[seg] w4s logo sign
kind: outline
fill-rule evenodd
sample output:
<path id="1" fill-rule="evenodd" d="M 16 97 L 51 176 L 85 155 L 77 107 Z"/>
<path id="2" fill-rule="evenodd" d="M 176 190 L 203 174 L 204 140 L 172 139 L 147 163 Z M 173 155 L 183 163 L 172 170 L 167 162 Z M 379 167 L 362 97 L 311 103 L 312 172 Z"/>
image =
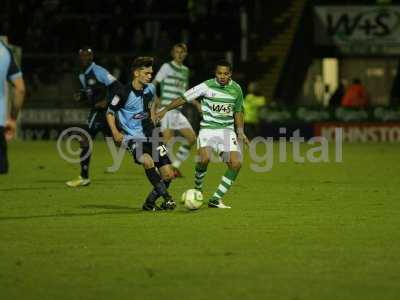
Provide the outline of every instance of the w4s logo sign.
<path id="1" fill-rule="evenodd" d="M 232 107 L 231 105 L 221 104 L 213 104 L 212 107 L 212 111 L 221 113 L 230 114 L 232 111 Z"/>
<path id="2" fill-rule="evenodd" d="M 372 9 L 373 10 L 360 11 L 354 10 L 338 12 L 328 12 L 326 16 L 327 32 L 329 36 L 341 37 L 343 39 L 357 37 L 366 39 L 370 38 L 385 37 L 393 34 L 398 28 L 400 20 L 400 10 Z"/>

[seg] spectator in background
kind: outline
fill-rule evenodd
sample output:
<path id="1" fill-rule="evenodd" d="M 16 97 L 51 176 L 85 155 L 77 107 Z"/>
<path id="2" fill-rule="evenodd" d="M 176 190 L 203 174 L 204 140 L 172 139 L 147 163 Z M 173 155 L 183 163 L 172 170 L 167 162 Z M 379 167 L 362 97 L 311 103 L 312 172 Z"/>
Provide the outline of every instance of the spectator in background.
<path id="1" fill-rule="evenodd" d="M 111 74 L 118 80 L 123 83 L 127 82 L 129 78 L 129 74 L 127 74 L 127 68 L 125 68 L 125 66 L 121 56 L 116 55 L 112 60 L 110 66 L 111 64 Z"/>
<path id="2" fill-rule="evenodd" d="M 145 50 L 145 46 L 146 42 L 145 37 L 143 31 L 141 27 L 137 27 L 134 31 L 131 38 L 130 47 L 130 51 L 134 51 L 136 54 L 140 54 Z"/>
<path id="3" fill-rule="evenodd" d="M 313 84 L 313 90 L 314 98 L 317 103 L 322 104 L 324 99 L 325 91 L 325 85 L 324 83 L 321 75 L 316 75 Z"/>
<path id="4" fill-rule="evenodd" d="M 400 104 L 400 59 L 397 66 L 396 74 L 393 80 L 392 87 L 390 93 L 390 105 L 395 106 L 399 106 Z"/>
<path id="5" fill-rule="evenodd" d="M 113 48 L 111 49 L 116 52 L 123 52 L 126 47 L 126 45 L 125 30 L 123 26 L 120 26 L 117 28 L 116 35 L 113 39 L 112 44 Z"/>
<path id="6" fill-rule="evenodd" d="M 199 51 L 205 50 L 204 47 L 204 45 L 207 45 L 208 39 L 208 38 L 206 34 L 207 33 L 201 32 L 200 33 L 195 35 L 195 37 L 193 37 L 194 41 L 193 46 L 196 48 L 194 49 L 199 49 Z M 207 77 L 209 73 L 210 72 L 207 72 Z"/>
<path id="7" fill-rule="evenodd" d="M 29 28 L 27 31 L 25 40 L 24 44 L 26 45 L 26 49 L 28 52 L 35 53 L 40 53 L 42 50 L 43 33 L 41 29 L 42 28 Z"/>
<path id="8" fill-rule="evenodd" d="M 368 106 L 368 96 L 367 92 L 365 88 L 362 84 L 360 79 L 356 78 L 354 80 L 353 78 L 353 83 L 348 87 L 342 99 L 341 103 L 343 107 L 356 108 L 363 108 L 367 106 Z"/>
<path id="9" fill-rule="evenodd" d="M 109 33 L 105 33 L 101 35 L 101 37 L 100 50 L 101 48 L 103 52 L 107 52 L 110 51 L 111 45 L 111 35 Z"/>
<path id="10" fill-rule="evenodd" d="M 212 50 L 216 51 L 224 51 L 226 48 L 226 40 L 225 42 L 221 33 L 218 32 L 214 34 L 214 38 L 212 43 Z"/>
<path id="11" fill-rule="evenodd" d="M 329 101 L 328 105 L 332 107 L 337 107 L 341 106 L 341 101 L 345 94 L 346 88 L 348 86 L 348 82 L 346 79 L 342 79 L 339 84 L 338 86 L 330 98 Z"/>
<path id="12" fill-rule="evenodd" d="M 188 58 L 191 59 L 191 63 L 189 63 L 193 70 L 192 75 L 191 73 L 191 78 L 193 82 L 200 82 L 205 80 L 209 74 L 209 67 L 210 61 L 207 50 L 201 49 L 192 56 Z"/>
<path id="13" fill-rule="evenodd" d="M 257 136 L 259 129 L 258 130 L 259 124 L 259 114 L 260 108 L 266 104 L 266 98 L 261 93 L 258 82 L 251 82 L 248 86 L 248 92 L 244 100 L 244 113 L 245 111 L 244 118 L 245 126 L 247 135 L 251 138 Z"/>
<path id="14" fill-rule="evenodd" d="M 157 56 L 162 59 L 166 59 L 168 58 L 170 54 L 170 50 L 173 46 L 171 43 L 171 38 L 169 32 L 166 30 L 162 30 L 160 34 L 160 35 L 159 39 L 157 43 L 158 47 Z"/>

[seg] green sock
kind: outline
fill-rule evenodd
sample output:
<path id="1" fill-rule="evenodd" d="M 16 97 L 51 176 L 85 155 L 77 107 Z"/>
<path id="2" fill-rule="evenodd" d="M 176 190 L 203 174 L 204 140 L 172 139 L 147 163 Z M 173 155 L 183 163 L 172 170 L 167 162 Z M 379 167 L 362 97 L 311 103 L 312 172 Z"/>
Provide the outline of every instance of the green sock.
<path id="1" fill-rule="evenodd" d="M 202 165 L 198 163 L 197 163 L 195 167 L 195 189 L 202 191 L 203 182 L 206 174 L 207 172 L 207 166 Z"/>
<path id="2" fill-rule="evenodd" d="M 222 177 L 221 182 L 213 196 L 212 195 L 211 201 L 217 201 L 221 199 L 228 191 L 237 177 L 239 171 L 228 169 Z"/>

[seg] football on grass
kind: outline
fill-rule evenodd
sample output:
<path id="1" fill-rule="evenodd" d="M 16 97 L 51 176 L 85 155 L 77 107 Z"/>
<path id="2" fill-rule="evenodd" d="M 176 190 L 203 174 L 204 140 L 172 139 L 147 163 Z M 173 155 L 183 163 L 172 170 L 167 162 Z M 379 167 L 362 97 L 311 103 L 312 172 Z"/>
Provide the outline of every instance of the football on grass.
<path id="1" fill-rule="evenodd" d="M 203 197 L 202 193 L 198 190 L 194 189 L 189 189 L 182 194 L 182 199 L 181 197 L 182 202 L 186 208 L 190 210 L 194 210 L 198 209 L 202 206 L 203 202 Z"/>

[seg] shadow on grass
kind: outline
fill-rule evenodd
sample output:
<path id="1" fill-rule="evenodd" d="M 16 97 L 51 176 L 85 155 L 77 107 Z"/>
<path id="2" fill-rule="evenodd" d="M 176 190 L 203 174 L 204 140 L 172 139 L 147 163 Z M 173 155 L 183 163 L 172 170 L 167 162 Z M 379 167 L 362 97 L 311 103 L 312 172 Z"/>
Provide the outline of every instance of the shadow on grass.
<path id="1" fill-rule="evenodd" d="M 80 208 L 97 209 L 112 209 L 132 210 L 136 210 L 139 208 L 134 208 L 126 206 L 113 205 L 103 204 L 105 205 L 92 204 L 89 204 L 85 205 L 81 205 Z"/>
<path id="2" fill-rule="evenodd" d="M 52 190 L 61 189 L 65 189 L 65 187 L 61 186 L 59 187 L 22 187 L 4 188 L 0 188 L 0 191 L 5 192 L 11 192 L 26 191 L 30 191 L 39 190 L 43 191 L 44 190 Z"/>
<path id="3" fill-rule="evenodd" d="M 109 178 L 105 179 L 100 178 L 94 179 L 93 178 L 92 183 L 109 182 L 131 182 L 134 180 L 133 177 L 120 177 L 118 178 Z M 33 182 L 38 183 L 57 183 L 63 185 L 65 185 L 65 181 L 67 181 L 67 179 L 64 181 L 58 179 L 58 180 L 45 179 L 47 180 L 36 180 Z"/>
<path id="4" fill-rule="evenodd" d="M 114 215 L 137 214 L 142 214 L 149 213 L 144 211 L 140 208 L 121 207 L 115 206 L 116 207 L 110 206 L 97 205 L 90 208 L 99 208 L 112 209 L 112 211 L 86 212 L 88 213 L 61 213 L 42 215 L 15 216 L 5 217 L 0 217 L 0 221 L 17 220 L 39 219 L 46 218 L 61 218 L 82 217 L 86 217 L 106 215 Z M 90 207 L 85 207 L 88 208 Z"/>

